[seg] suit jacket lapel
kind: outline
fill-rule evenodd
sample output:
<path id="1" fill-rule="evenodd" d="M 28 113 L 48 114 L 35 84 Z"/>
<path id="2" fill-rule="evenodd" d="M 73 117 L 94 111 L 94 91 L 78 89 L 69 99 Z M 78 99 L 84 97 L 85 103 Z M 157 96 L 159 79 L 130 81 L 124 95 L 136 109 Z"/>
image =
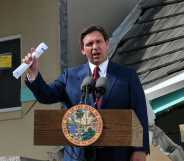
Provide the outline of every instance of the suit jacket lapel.
<path id="1" fill-rule="evenodd" d="M 117 77 L 116 79 L 115 69 L 113 63 L 109 61 L 109 62 L 107 70 L 107 89 L 106 93 L 103 98 L 105 100 L 102 102 L 104 102 L 107 103 L 109 99 L 110 94 L 113 88 L 113 87 L 115 84 Z M 102 104 L 103 107 L 103 103 Z"/>
<path id="2" fill-rule="evenodd" d="M 83 64 L 80 71 L 79 72 L 79 76 L 78 74 L 79 78 L 79 79 L 83 80 L 84 78 L 91 75 L 90 68 L 89 69 L 89 64 L 87 63 L 85 64 Z"/>

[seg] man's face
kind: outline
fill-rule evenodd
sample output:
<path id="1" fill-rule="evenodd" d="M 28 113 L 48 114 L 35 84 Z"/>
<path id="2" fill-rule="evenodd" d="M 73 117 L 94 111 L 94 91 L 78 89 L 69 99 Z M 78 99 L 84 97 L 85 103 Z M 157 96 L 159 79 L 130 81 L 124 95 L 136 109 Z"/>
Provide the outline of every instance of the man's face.
<path id="1" fill-rule="evenodd" d="M 105 61 L 107 58 L 107 53 L 109 46 L 109 45 L 108 41 L 105 41 L 103 35 L 99 32 L 97 30 L 86 35 L 83 40 L 83 45 L 81 47 L 81 51 L 83 55 L 85 55 L 90 62 L 96 65 L 98 65 Z"/>

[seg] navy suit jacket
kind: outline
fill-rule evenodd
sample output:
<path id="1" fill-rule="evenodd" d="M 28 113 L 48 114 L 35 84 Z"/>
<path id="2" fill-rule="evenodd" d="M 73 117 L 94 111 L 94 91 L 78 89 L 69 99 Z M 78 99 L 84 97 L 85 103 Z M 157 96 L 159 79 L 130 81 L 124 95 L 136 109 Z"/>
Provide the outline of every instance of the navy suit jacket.
<path id="1" fill-rule="evenodd" d="M 101 109 L 118 108 L 133 108 L 139 119 L 143 127 L 144 134 L 143 135 L 143 147 L 112 147 L 104 148 L 104 150 L 110 151 L 113 155 L 114 161 L 128 161 L 132 152 L 137 151 L 144 151 L 149 154 L 149 148 L 148 125 L 147 112 L 144 93 L 140 82 L 136 72 L 132 69 L 121 66 L 110 61 L 108 65 L 107 74 L 107 91 L 103 99 Z M 57 78 L 54 82 L 50 84 L 46 84 L 41 75 L 39 74 L 36 79 L 36 80 L 31 83 L 26 81 L 27 86 L 30 88 L 39 102 L 49 104 L 59 102 L 64 102 L 67 108 L 68 108 L 79 103 L 82 94 L 80 88 L 82 82 L 85 77 L 91 75 L 88 63 L 72 68 L 66 69 L 62 75 Z M 64 153 L 64 161 L 79 161 L 84 160 L 84 148 L 67 146 L 66 145 Z"/>

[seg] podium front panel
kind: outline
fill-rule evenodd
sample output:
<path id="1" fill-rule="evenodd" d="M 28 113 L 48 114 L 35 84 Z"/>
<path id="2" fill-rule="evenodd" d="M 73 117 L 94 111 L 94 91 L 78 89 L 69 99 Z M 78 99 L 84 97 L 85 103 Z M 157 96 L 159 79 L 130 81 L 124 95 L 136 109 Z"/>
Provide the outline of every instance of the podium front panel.
<path id="1" fill-rule="evenodd" d="M 143 138 L 143 130 L 138 119 L 137 118 L 135 114 L 132 110 L 122 110 L 116 109 L 118 110 L 107 109 L 109 110 L 99 110 L 103 120 L 103 125 L 104 125 L 102 134 L 100 137 L 92 146 L 142 146 Z M 62 119 L 66 111 L 67 110 L 35 110 L 34 119 L 34 144 L 37 145 L 71 145 L 71 144 L 65 137 L 62 131 Z"/>

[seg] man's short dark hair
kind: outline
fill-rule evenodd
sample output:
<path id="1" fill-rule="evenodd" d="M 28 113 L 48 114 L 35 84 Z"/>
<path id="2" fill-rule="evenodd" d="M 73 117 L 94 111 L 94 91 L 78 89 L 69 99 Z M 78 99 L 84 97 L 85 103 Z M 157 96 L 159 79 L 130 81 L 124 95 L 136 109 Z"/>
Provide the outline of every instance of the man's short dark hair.
<path id="1" fill-rule="evenodd" d="M 103 27 L 96 25 L 92 25 L 86 28 L 81 32 L 80 38 L 81 48 L 83 45 L 83 40 L 86 35 L 93 32 L 97 31 L 101 33 L 105 41 L 107 41 L 109 38 L 107 33 Z"/>

